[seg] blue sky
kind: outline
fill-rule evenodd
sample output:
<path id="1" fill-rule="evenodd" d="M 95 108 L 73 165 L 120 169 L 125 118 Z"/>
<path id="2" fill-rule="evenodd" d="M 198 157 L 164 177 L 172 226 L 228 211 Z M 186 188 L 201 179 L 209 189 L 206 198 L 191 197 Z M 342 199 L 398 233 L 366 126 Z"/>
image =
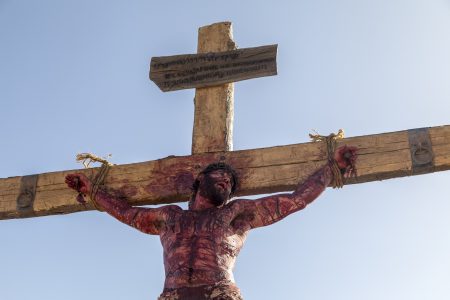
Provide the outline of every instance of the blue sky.
<path id="1" fill-rule="evenodd" d="M 74 160 L 78 152 L 92 152 L 100 155 L 113 154 L 112 161 L 118 164 L 152 160 L 172 155 L 190 154 L 193 114 L 193 89 L 163 94 L 148 78 L 149 61 L 152 56 L 196 53 L 197 27 L 221 21 L 233 21 L 235 42 L 242 48 L 278 43 L 278 75 L 235 83 L 234 146 L 236 150 L 306 142 L 312 129 L 325 134 L 344 127 L 347 136 L 353 136 L 449 124 L 450 100 L 450 1 L 387 0 L 373 1 L 157 1 L 20 1 L 0 0 L 0 178 L 5 177 L 81 168 Z M 450 212 L 449 189 L 450 171 L 433 174 L 350 186 L 340 190 L 328 190 L 308 208 L 272 226 L 251 232 L 237 262 L 235 277 L 246 299 L 374 299 L 450 299 Z M 87 212 L 62 216 L 0 221 L 1 256 L 0 281 L 2 300 L 45 299 L 156 299 L 163 286 L 162 252 L 158 238 L 140 233 L 99 212 Z"/>

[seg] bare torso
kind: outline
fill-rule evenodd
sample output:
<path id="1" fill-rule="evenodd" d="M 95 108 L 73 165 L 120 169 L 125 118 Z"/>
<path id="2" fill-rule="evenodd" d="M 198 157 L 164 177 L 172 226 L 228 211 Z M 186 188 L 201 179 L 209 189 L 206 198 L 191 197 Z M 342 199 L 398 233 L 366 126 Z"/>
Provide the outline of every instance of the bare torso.
<path id="1" fill-rule="evenodd" d="M 199 211 L 186 210 L 173 206 L 167 212 L 167 220 L 165 226 L 160 229 L 160 237 L 164 252 L 164 263 L 166 276 L 165 281 L 165 289 L 171 289 L 180 287 L 206 285 L 221 283 L 234 283 L 232 271 L 237 257 L 244 243 L 247 233 L 245 229 L 240 226 L 238 222 L 234 223 L 235 215 L 233 208 L 233 201 L 221 208 L 212 208 Z"/>

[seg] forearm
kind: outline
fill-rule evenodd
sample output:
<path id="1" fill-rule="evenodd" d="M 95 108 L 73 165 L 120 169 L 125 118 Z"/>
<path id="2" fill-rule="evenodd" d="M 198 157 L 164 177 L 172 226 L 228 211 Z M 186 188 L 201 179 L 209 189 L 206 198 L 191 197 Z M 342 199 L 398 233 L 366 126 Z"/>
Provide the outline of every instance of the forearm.
<path id="1" fill-rule="evenodd" d="M 89 179 L 83 174 L 68 174 L 65 179 L 66 184 L 71 188 L 75 190 L 79 193 L 77 200 L 82 203 L 85 203 L 82 195 L 90 195 L 94 205 L 98 209 L 106 212 L 120 221 L 148 234 L 159 234 L 159 229 L 162 225 L 164 220 L 164 209 L 156 208 L 157 209 L 133 207 L 126 202 L 128 201 L 120 199 L 113 194 L 107 192 L 104 187 L 100 187 L 96 192 L 92 193 L 92 185 Z M 79 201 L 78 197 L 81 198 Z"/>
<path id="2" fill-rule="evenodd" d="M 320 195 L 333 180 L 333 173 L 329 164 L 328 164 L 318 170 L 308 177 L 305 181 L 298 184 L 295 190 L 291 195 L 290 199 L 299 205 L 306 205 L 310 203 Z"/>
<path id="3" fill-rule="evenodd" d="M 93 199 L 96 203 L 98 207 L 117 219 L 122 222 L 129 225 L 134 226 L 134 220 L 139 211 L 139 208 L 135 208 L 133 207 L 125 201 L 117 198 L 107 192 L 103 190 L 99 189 L 95 196 L 94 195 L 95 199 Z"/>
<path id="4" fill-rule="evenodd" d="M 119 199 L 118 198 L 103 190 L 99 190 L 95 196 L 95 199 L 97 206 L 118 220 L 145 233 L 155 235 L 159 234 L 161 226 L 163 226 L 164 212 L 173 211 L 179 209 L 177 206 L 167 206 L 160 208 L 148 208 L 134 207 L 127 203 L 127 201 Z"/>
<path id="5" fill-rule="evenodd" d="M 251 227 L 253 228 L 272 224 L 297 211 L 301 210 L 318 197 L 323 192 L 333 179 L 333 175 L 330 166 L 326 165 L 315 172 L 304 181 L 298 184 L 294 192 L 290 194 L 278 194 L 249 202 L 245 205 L 253 205 L 257 212 L 255 218 L 251 222 Z"/>

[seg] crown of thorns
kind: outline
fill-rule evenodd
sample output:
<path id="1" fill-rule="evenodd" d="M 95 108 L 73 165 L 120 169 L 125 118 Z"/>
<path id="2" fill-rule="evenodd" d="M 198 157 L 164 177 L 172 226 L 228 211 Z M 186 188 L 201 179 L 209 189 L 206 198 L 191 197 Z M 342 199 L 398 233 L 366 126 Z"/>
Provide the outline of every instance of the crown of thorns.
<path id="1" fill-rule="evenodd" d="M 193 192 L 196 193 L 199 187 L 200 183 L 199 179 L 198 178 L 201 174 L 206 175 L 214 171 L 219 170 L 223 170 L 229 174 L 231 175 L 232 185 L 231 189 L 231 193 L 234 193 L 237 187 L 238 183 L 238 177 L 236 171 L 229 165 L 223 162 L 215 162 L 217 163 L 212 163 L 210 164 L 203 170 L 198 174 L 197 178 L 194 182 L 192 188 Z"/>

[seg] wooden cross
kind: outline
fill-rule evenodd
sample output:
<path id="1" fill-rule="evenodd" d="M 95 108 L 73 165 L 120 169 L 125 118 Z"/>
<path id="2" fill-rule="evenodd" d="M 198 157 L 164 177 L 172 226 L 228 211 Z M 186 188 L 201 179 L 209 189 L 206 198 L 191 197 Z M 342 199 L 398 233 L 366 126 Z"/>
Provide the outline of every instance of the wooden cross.
<path id="1" fill-rule="evenodd" d="M 320 166 L 325 165 L 327 157 L 325 145 L 321 143 L 306 143 L 266 148 L 232 151 L 233 91 L 233 81 L 275 74 L 273 54 L 275 45 L 237 50 L 232 38 L 231 23 L 225 22 L 199 28 L 198 55 L 152 59 L 152 63 L 161 71 L 149 75 L 165 89 L 196 87 L 192 156 L 171 156 L 154 161 L 112 166 L 104 184 L 114 189 L 117 196 L 127 198 L 131 204 L 140 205 L 188 201 L 192 183 L 198 172 L 211 162 L 222 161 L 229 163 L 236 169 L 240 177 L 238 196 L 291 190 Z M 349 180 L 349 184 L 380 180 L 446 170 L 450 169 L 450 125 L 418 129 L 348 138 L 338 141 L 338 146 L 346 144 L 359 147 L 358 177 Z M 75 201 L 76 193 L 65 185 L 65 175 L 79 171 L 91 177 L 99 168 L 91 168 L 0 179 L 0 219 L 20 218 L 69 213 L 93 209 L 89 203 L 86 208 Z M 194 69 L 178 69 L 174 65 L 185 65 L 189 62 L 201 63 Z M 169 69 L 169 61 L 175 61 Z M 192 77 L 192 72 L 198 75 Z M 226 62 L 234 59 L 233 63 Z"/>

